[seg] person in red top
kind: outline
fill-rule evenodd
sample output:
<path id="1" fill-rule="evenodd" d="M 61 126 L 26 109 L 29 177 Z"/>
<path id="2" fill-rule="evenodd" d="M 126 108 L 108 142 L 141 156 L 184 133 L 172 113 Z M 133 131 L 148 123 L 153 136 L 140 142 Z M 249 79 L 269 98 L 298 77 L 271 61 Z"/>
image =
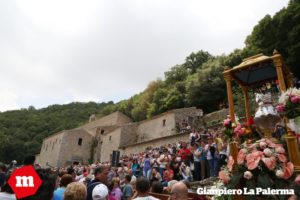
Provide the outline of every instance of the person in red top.
<path id="1" fill-rule="evenodd" d="M 187 143 L 185 142 L 183 142 L 182 145 L 183 148 L 180 150 L 178 155 L 181 156 L 181 160 L 185 163 L 186 166 L 190 166 L 190 160 L 192 153 L 188 147 L 187 149 Z"/>
<path id="2" fill-rule="evenodd" d="M 166 170 L 164 172 L 164 177 L 163 186 L 165 186 L 165 188 L 168 184 L 168 182 L 174 179 L 174 172 L 171 168 L 170 170 L 170 164 L 169 162 L 166 166 Z"/>

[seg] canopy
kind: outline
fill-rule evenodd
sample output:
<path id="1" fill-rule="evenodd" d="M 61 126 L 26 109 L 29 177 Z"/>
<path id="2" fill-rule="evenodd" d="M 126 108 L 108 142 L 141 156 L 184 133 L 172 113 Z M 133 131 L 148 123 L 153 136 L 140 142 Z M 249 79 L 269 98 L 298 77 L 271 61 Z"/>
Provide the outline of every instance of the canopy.
<path id="1" fill-rule="evenodd" d="M 274 63 L 275 56 L 277 57 L 278 53 L 271 57 L 266 56 L 262 54 L 258 54 L 258 55 L 244 59 L 242 63 L 240 65 L 236 66 L 226 72 L 229 72 L 232 78 L 241 85 L 244 86 L 250 86 L 254 85 L 259 84 L 273 80 L 277 80 L 277 72 Z M 286 78 L 291 75 L 288 69 L 280 56 L 280 60 L 282 65 L 283 76 Z"/>

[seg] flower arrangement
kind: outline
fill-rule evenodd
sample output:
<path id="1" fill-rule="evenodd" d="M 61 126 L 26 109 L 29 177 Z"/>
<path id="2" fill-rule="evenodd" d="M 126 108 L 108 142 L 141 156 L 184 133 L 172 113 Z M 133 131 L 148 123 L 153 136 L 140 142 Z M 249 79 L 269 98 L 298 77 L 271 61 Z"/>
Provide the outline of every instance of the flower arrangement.
<path id="1" fill-rule="evenodd" d="M 230 116 L 227 116 L 227 120 L 226 118 L 223 123 L 224 128 L 222 131 L 228 140 L 233 137 L 232 136 L 236 135 L 242 143 L 246 142 L 250 139 L 256 141 L 254 140 L 258 140 L 260 137 L 257 131 L 256 132 L 256 127 L 253 121 L 253 118 L 249 118 L 248 123 L 246 123 L 236 126 L 231 122 Z M 244 121 L 247 122 L 247 120 Z"/>
<path id="2" fill-rule="evenodd" d="M 289 88 L 286 92 L 282 93 L 279 99 L 279 104 L 276 108 L 276 110 L 280 113 L 284 115 L 289 119 L 300 118 L 300 89 L 293 88 Z"/>
<path id="3" fill-rule="evenodd" d="M 257 187 L 260 187 L 264 189 L 269 188 L 273 189 L 278 188 L 282 189 L 286 188 L 291 181 L 294 180 L 294 167 L 292 163 L 287 161 L 286 152 L 282 144 L 274 144 L 271 140 L 267 139 L 262 139 L 250 144 L 244 143 L 241 150 L 239 151 L 237 159 L 237 163 L 235 163 L 231 156 L 229 157 L 227 166 L 222 169 L 219 173 L 220 180 L 221 178 L 225 184 L 228 184 L 227 188 L 235 188 L 238 184 L 245 185 L 249 189 L 253 189 Z M 232 169 L 234 164 L 237 165 L 238 171 L 233 174 Z"/>
<path id="4" fill-rule="evenodd" d="M 223 134 L 224 133 L 226 140 L 230 140 L 232 137 L 233 135 L 234 137 L 234 131 L 233 124 L 229 115 L 228 115 L 226 119 L 225 119 L 223 123 L 224 129 L 222 129 Z"/>

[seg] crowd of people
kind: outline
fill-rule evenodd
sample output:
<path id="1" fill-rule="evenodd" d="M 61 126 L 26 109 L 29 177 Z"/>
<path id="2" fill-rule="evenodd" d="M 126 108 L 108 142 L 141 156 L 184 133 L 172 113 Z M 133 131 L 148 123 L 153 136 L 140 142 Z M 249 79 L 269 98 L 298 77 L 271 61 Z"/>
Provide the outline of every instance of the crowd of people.
<path id="1" fill-rule="evenodd" d="M 138 193 L 136 181 L 141 177 L 147 180 L 152 189 L 155 188 L 155 192 L 164 192 L 169 193 L 171 190 L 170 183 L 181 182 L 187 184 L 192 181 L 199 181 L 211 177 L 217 177 L 220 167 L 226 163 L 226 159 L 228 155 L 228 145 L 222 133 L 218 130 L 210 130 L 203 127 L 201 131 L 196 130 L 192 130 L 189 136 L 189 141 L 182 141 L 157 148 L 146 148 L 147 150 L 138 154 L 124 155 L 120 157 L 119 166 L 113 166 L 108 162 L 97 163 L 90 165 L 84 165 L 77 163 L 67 167 L 57 168 L 50 169 L 58 178 L 59 187 L 55 189 L 53 200 L 60 199 L 72 199 L 68 197 L 73 194 L 73 190 L 80 191 L 83 184 L 87 192 L 87 199 L 96 199 L 93 194 L 99 194 L 101 197 L 107 193 L 108 199 L 133 199 L 137 197 Z M 4 186 L 0 198 L 3 192 L 8 192 L 10 197 L 13 196 L 12 191 L 9 186 L 5 181 L 13 171 L 15 164 L 9 166 L 1 165 L 0 170 L 0 185 Z M 24 165 L 33 164 L 34 160 L 34 156 L 29 157 L 24 160 Z M 103 186 L 96 186 L 98 182 L 102 182 L 107 188 Z M 37 170 L 41 167 L 34 165 Z M 47 173 L 42 170 L 41 173 Z M 91 190 L 95 185 L 95 189 Z"/>
<path id="2" fill-rule="evenodd" d="M 222 132 L 217 129 L 213 130 L 202 127 L 201 131 L 196 129 L 192 130 L 189 136 L 189 141 L 182 141 L 157 148 L 148 147 L 145 151 L 138 154 L 122 155 L 118 166 L 112 166 L 110 162 L 95 163 L 91 165 L 85 165 L 78 163 L 66 167 L 47 169 L 43 169 L 38 165 L 34 163 L 34 156 L 27 156 L 23 162 L 24 166 L 33 165 L 43 182 L 40 188 L 35 195 L 28 197 L 22 199 L 25 200 L 47 199 L 58 200 L 99 200 L 103 199 L 110 200 L 156 200 L 151 194 L 168 194 L 171 199 L 188 199 L 188 195 L 191 191 L 189 186 L 191 181 L 199 181 L 211 177 L 218 177 L 218 173 L 221 167 L 226 164 L 227 158 L 229 155 L 229 146 Z M 0 165 L 0 187 L 1 185 L 0 199 L 7 200 L 12 200 L 16 199 L 15 195 L 7 182 L 11 174 L 16 167 L 15 163 L 8 166 L 4 165 Z"/>

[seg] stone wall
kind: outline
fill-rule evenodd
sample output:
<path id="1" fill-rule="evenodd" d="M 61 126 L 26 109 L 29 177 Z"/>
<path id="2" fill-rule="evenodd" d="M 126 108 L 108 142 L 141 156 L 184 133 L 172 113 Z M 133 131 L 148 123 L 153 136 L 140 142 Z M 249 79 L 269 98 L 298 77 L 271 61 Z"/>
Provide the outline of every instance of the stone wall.
<path id="1" fill-rule="evenodd" d="M 123 125 L 121 128 L 121 132 L 120 145 L 117 147 L 121 146 L 125 146 L 131 144 L 136 143 L 137 139 L 137 130 L 138 124 L 136 123 L 129 123 L 131 124 Z"/>
<path id="2" fill-rule="evenodd" d="M 170 135 L 175 134 L 175 116 L 173 112 L 162 115 L 158 116 L 160 117 L 151 118 L 147 120 L 140 122 L 137 128 L 137 142 L 140 142 L 162 137 Z"/>
<path id="3" fill-rule="evenodd" d="M 137 144 L 130 145 L 126 147 L 121 148 L 120 151 L 121 155 L 127 155 L 139 153 L 144 152 L 148 146 L 149 147 L 154 148 L 163 146 L 177 142 L 181 141 L 185 141 L 188 142 L 189 140 L 189 133 L 178 133 L 173 135 L 155 139 L 150 141 L 137 143 Z"/>
<path id="4" fill-rule="evenodd" d="M 132 122 L 132 120 L 128 117 L 121 113 L 121 112 L 118 111 L 103 117 L 97 120 L 93 121 L 92 122 L 87 124 L 80 127 L 78 128 L 84 129 L 89 131 L 90 130 L 94 129 L 95 127 L 104 126 L 112 126 L 116 125 L 121 124 Z"/>
<path id="5" fill-rule="evenodd" d="M 192 127 L 193 125 L 193 121 L 197 118 L 197 114 L 198 110 L 197 111 L 196 107 L 189 107 L 191 108 L 186 108 L 178 109 L 174 110 L 175 114 L 175 121 L 179 123 L 183 121 L 181 120 L 188 120 L 189 123 Z"/>
<path id="6" fill-rule="evenodd" d="M 216 121 L 222 121 L 226 119 L 227 117 L 228 114 L 229 116 L 229 109 L 223 109 L 212 113 L 210 113 L 206 115 L 205 115 L 203 119 L 205 123 L 207 123 L 211 122 L 215 120 Z"/>
<path id="7" fill-rule="evenodd" d="M 65 166 L 70 164 L 74 161 L 78 161 L 84 164 L 88 164 L 88 161 L 90 157 L 90 150 L 93 139 L 93 136 L 91 135 L 86 131 L 82 129 L 74 129 L 66 132 L 62 141 L 61 145 L 60 154 L 58 158 L 58 162 L 57 166 L 62 167 L 60 166 Z M 81 143 L 79 142 L 80 140 L 81 138 Z"/>
<path id="8" fill-rule="evenodd" d="M 118 150 L 119 144 L 120 146 L 121 132 L 121 128 L 119 127 L 112 131 L 102 136 L 101 135 L 102 144 L 98 147 L 100 150 L 100 161 L 102 162 L 106 162 L 111 160 L 111 155 L 114 150 Z"/>
<path id="9" fill-rule="evenodd" d="M 62 131 L 44 139 L 43 142 L 42 148 L 41 149 L 39 158 L 35 161 L 43 167 L 49 167 L 51 166 L 56 167 L 58 164 L 58 158 L 61 152 L 61 145 L 63 141 L 63 137 L 64 137 L 66 131 Z"/>

